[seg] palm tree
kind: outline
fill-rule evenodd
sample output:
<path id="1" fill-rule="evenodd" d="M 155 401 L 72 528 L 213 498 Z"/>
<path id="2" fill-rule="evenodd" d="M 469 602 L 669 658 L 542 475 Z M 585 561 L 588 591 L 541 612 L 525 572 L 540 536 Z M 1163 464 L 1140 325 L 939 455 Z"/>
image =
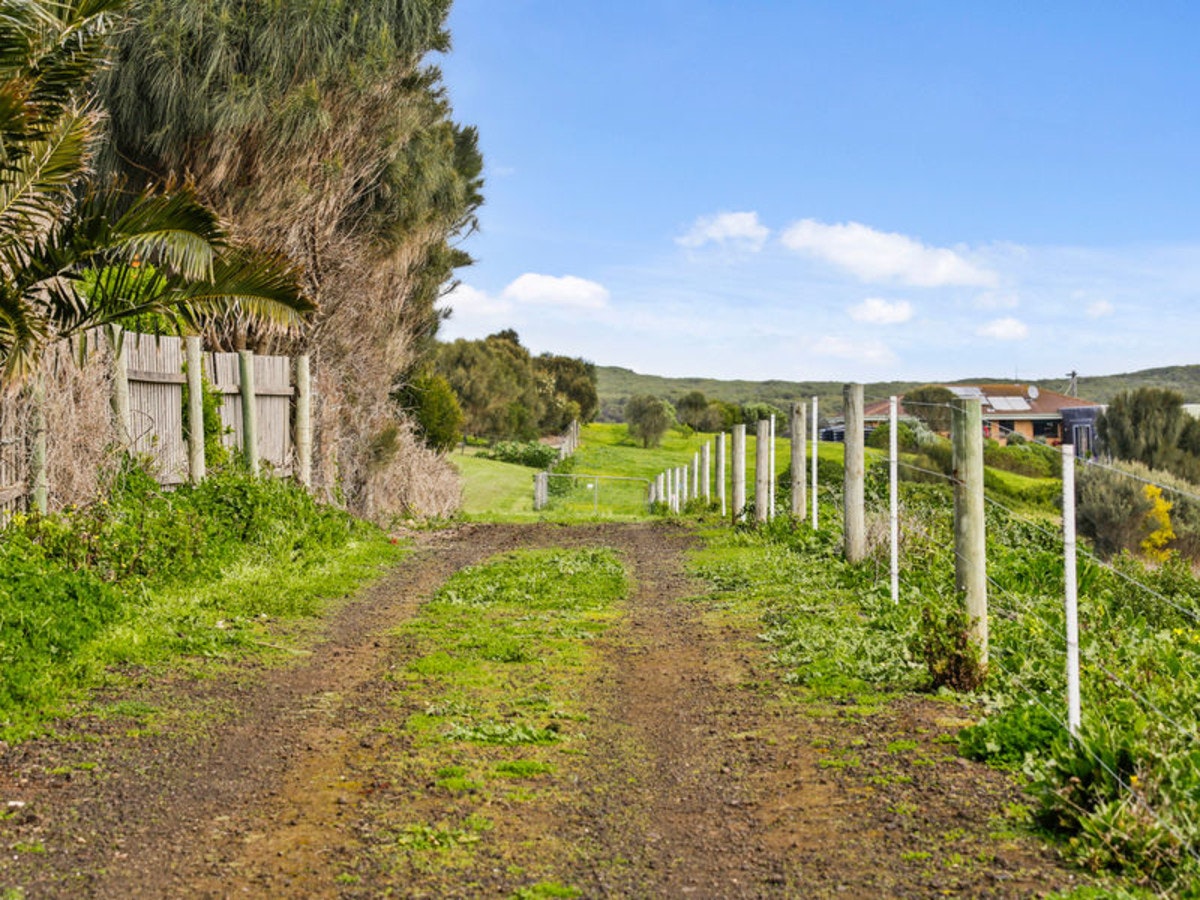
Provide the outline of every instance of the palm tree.
<path id="1" fill-rule="evenodd" d="M 101 135 L 99 116 L 86 91 L 105 58 L 108 34 L 127 0 L 0 0 L 0 383 L 18 385 L 36 369 L 46 346 L 90 328 L 118 323 L 153 312 L 180 330 L 200 328 L 219 318 L 253 321 L 261 328 L 295 329 L 315 307 L 302 294 L 295 269 L 278 258 L 232 243 L 217 216 L 188 188 L 156 193 L 151 185 L 133 194 L 114 181 L 100 185 L 90 169 Z"/>

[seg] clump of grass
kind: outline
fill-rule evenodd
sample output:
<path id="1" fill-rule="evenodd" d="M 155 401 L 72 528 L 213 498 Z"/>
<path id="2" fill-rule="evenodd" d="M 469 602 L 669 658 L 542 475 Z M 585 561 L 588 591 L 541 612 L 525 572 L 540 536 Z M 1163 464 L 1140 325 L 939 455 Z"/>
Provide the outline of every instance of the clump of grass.
<path id="1" fill-rule="evenodd" d="M 319 612 L 327 598 L 343 595 L 399 555 L 383 533 L 335 509 L 316 503 L 304 490 L 281 479 L 256 478 L 236 471 L 218 473 L 205 482 L 164 492 L 146 473 L 132 467 L 119 473 L 102 499 L 88 507 L 49 516 L 15 516 L 0 533 L 0 736 L 12 742 L 34 733 L 114 665 L 155 663 L 182 655 L 211 657 L 247 652 L 273 622 L 307 617 Z"/>

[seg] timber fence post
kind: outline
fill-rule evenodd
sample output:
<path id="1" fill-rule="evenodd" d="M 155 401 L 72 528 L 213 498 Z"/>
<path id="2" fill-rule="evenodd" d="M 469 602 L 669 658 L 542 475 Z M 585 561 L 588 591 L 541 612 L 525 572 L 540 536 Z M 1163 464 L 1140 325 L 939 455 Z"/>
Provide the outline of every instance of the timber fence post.
<path id="1" fill-rule="evenodd" d="M 757 522 L 762 523 L 768 521 L 770 510 L 769 488 L 770 468 L 769 456 L 770 440 L 770 421 L 761 418 L 757 423 L 756 432 L 756 439 L 755 504 L 755 517 Z"/>
<path id="2" fill-rule="evenodd" d="M 132 419 L 127 358 L 125 350 L 125 331 L 118 326 L 113 328 L 113 369 L 112 402 L 118 446 L 125 452 L 132 451 Z"/>
<path id="3" fill-rule="evenodd" d="M 47 432 L 44 371 L 38 371 L 34 378 L 32 390 L 32 420 L 31 424 L 32 438 L 29 478 L 31 486 L 31 496 L 33 509 L 44 516 L 48 511 Z"/>
<path id="4" fill-rule="evenodd" d="M 981 399 L 956 399 L 951 402 L 954 482 L 954 525 L 956 561 L 956 587 L 964 596 L 971 637 L 979 650 L 981 666 L 986 666 L 988 658 L 988 628 L 983 449 Z"/>
<path id="5" fill-rule="evenodd" d="M 296 451 L 296 479 L 307 488 L 312 487 L 312 446 L 313 442 L 312 419 L 312 392 L 310 362 L 310 356 L 306 353 L 296 357 L 295 363 L 296 404 L 295 409 L 294 440 Z"/>
<path id="6" fill-rule="evenodd" d="M 864 489 L 865 471 L 863 413 L 863 386 L 859 384 L 846 384 L 843 389 L 844 439 L 844 555 L 849 563 L 859 563 L 866 557 L 866 548 Z"/>
<path id="7" fill-rule="evenodd" d="M 746 499 L 746 427 L 744 423 L 733 426 L 732 445 L 732 515 L 735 522 L 742 521 L 745 515 Z"/>
<path id="8" fill-rule="evenodd" d="M 205 436 L 203 408 L 203 377 L 201 344 L 200 337 L 196 335 L 189 335 L 185 337 L 186 381 L 188 393 L 188 420 L 189 424 L 187 440 L 189 477 L 193 485 L 203 481 L 206 475 Z"/>
<path id="9" fill-rule="evenodd" d="M 239 353 L 239 375 L 242 406 L 243 440 L 243 450 L 251 475 L 258 476 L 260 469 L 258 452 L 257 429 L 257 418 L 253 351 L 242 349 Z"/>

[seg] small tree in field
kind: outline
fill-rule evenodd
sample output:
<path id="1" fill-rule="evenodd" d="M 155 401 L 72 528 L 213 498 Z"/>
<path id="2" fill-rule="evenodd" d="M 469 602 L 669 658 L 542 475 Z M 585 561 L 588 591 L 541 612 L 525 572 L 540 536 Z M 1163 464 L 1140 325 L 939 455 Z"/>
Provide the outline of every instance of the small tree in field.
<path id="1" fill-rule="evenodd" d="M 938 433 L 945 433 L 950 431 L 950 412 L 949 405 L 955 395 L 946 387 L 939 385 L 925 385 L 904 393 L 903 401 L 905 412 L 919 420 L 932 431 Z"/>
<path id="2" fill-rule="evenodd" d="M 625 416 L 630 436 L 641 441 L 644 448 L 658 445 L 666 431 L 675 423 L 675 411 L 667 401 L 648 395 L 639 395 L 630 399 L 625 405 Z"/>

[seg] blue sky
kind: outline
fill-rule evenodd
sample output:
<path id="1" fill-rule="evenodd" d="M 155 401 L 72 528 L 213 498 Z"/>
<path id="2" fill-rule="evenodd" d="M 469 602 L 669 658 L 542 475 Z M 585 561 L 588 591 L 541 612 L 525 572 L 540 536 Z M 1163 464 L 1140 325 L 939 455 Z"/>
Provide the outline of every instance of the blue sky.
<path id="1" fill-rule="evenodd" d="M 1200 69 L 1193 44 L 1200 29 L 1200 3 L 785 2 L 778 0 L 455 0 L 450 21 L 454 50 L 440 60 L 458 120 L 479 126 L 487 180 L 480 230 L 463 245 L 478 259 L 445 302 L 454 310 L 442 338 L 477 337 L 511 326 L 534 352 L 551 351 L 653 374 L 757 379 L 942 380 L 966 377 L 1057 378 L 1073 368 L 1090 376 L 1200 360 Z"/>

